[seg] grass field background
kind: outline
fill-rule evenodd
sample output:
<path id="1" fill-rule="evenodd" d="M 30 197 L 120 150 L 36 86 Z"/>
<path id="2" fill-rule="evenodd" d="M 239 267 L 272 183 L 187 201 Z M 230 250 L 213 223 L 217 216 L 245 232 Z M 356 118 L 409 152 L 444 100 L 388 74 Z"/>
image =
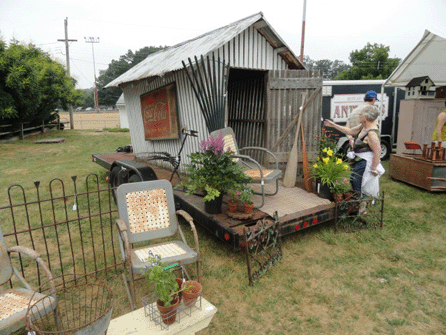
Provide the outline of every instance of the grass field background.
<path id="1" fill-rule="evenodd" d="M 446 193 L 431 193 L 391 179 L 387 172 L 381 179 L 381 189 L 385 192 L 384 225 L 382 230 L 366 230 L 353 233 L 334 233 L 333 223 L 320 225 L 283 238 L 283 259 L 253 287 L 248 286 L 247 268 L 244 253 L 234 251 L 197 224 L 202 256 L 203 295 L 219 309 L 210 325 L 199 334 L 415 334 L 446 334 Z M 92 172 L 105 177 L 105 170 L 91 161 L 91 154 L 111 151 L 130 142 L 129 133 L 117 133 L 82 130 L 66 130 L 52 132 L 22 141 L 2 143 L 0 149 L 2 172 L 0 179 L 0 206 L 5 204 L 7 187 L 15 182 L 30 190 L 38 179 L 45 186 L 54 176 L 68 181 L 74 174 L 81 178 Z M 107 279 L 115 294 L 114 317 L 130 311 L 119 273 Z M 54 144 L 34 144 L 37 138 L 65 138 L 65 142 Z M 140 296 L 148 293 L 144 281 L 139 281 L 137 289 Z M 192 239 L 188 226 L 181 224 L 188 240 Z M 2 228 L 11 223 L 1 222 Z M 388 169 L 388 161 L 383 165 Z"/>

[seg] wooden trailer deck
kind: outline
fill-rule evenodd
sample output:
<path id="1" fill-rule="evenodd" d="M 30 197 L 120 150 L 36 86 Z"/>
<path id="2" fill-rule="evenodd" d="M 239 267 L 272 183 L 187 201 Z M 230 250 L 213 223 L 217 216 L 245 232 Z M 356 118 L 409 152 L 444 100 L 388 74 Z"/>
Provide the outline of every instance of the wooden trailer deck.
<path id="1" fill-rule="evenodd" d="M 245 228 L 255 232 L 260 225 L 260 220 L 265 218 L 273 220 L 274 211 L 277 211 L 281 227 L 281 235 L 284 236 L 335 219 L 335 203 L 319 197 L 314 193 L 310 193 L 299 187 L 287 188 L 280 185 L 278 193 L 273 196 L 267 196 L 263 208 L 253 210 L 253 218 L 245 220 L 231 218 L 226 213 L 227 207 L 225 198 L 221 214 L 212 215 L 205 212 L 202 196 L 196 195 L 187 195 L 179 188 L 174 191 L 175 197 L 181 208 L 190 214 L 198 224 L 236 250 L 240 250 L 243 246 L 243 236 Z M 118 153 L 98 154 L 93 156 L 94 161 L 104 167 L 110 166 L 114 160 L 134 160 L 132 153 Z M 159 179 L 170 179 L 171 171 L 150 164 Z M 254 205 L 260 203 L 261 195 L 254 195 Z M 180 182 L 175 175 L 171 183 L 175 186 Z M 255 191 L 259 185 L 253 185 Z"/>

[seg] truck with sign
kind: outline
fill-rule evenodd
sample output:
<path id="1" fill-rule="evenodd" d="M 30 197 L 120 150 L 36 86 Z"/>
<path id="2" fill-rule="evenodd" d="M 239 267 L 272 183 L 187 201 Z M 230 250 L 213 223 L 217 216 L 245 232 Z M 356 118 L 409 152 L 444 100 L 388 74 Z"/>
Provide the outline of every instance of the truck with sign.
<path id="1" fill-rule="evenodd" d="M 323 81 L 322 119 L 330 119 L 341 125 L 345 125 L 349 116 L 354 109 L 364 103 L 364 94 L 369 90 L 377 91 L 379 103 L 378 100 L 375 105 L 378 107 L 382 106 L 381 120 L 378 121 L 381 132 L 381 148 L 382 150 L 381 159 L 387 159 L 391 152 L 392 148 L 396 142 L 397 132 L 397 126 L 400 100 L 404 98 L 404 90 L 391 87 L 385 87 L 383 96 L 381 96 L 381 88 L 386 80 L 344 80 L 340 81 Z M 346 155 L 350 147 L 348 140 L 341 132 L 337 147 Z"/>

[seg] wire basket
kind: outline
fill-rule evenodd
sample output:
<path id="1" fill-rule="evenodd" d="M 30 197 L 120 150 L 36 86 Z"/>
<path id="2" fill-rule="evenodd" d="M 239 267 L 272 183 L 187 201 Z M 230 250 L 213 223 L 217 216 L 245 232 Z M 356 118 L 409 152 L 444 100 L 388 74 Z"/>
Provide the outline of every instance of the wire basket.
<path id="1" fill-rule="evenodd" d="M 161 330 L 165 330 L 169 329 L 169 324 L 164 323 L 162 319 L 171 318 L 173 315 L 164 315 L 162 316 L 157 306 L 158 295 L 154 294 L 142 297 L 142 301 L 143 303 L 145 316 L 150 318 L 155 324 L 160 326 Z M 182 300 L 177 309 L 170 313 L 176 313 L 176 317 L 174 323 L 180 323 L 182 318 L 186 317 L 190 317 L 195 310 L 202 310 L 202 294 L 200 294 L 195 304 L 188 306 L 186 306 Z"/>
<path id="2" fill-rule="evenodd" d="M 105 286 L 103 280 L 90 276 L 86 276 L 78 278 L 74 275 L 69 275 L 72 279 L 67 281 L 67 275 L 65 275 L 61 285 L 56 286 L 56 291 L 50 292 L 48 282 L 41 286 L 39 291 L 44 292 L 49 292 L 47 296 L 38 300 L 31 299 L 26 316 L 27 327 L 28 331 L 38 334 L 55 334 L 62 335 L 74 334 L 78 335 L 97 334 L 105 334 L 108 328 L 110 322 L 113 306 L 113 295 L 111 290 Z M 57 281 L 57 278 L 52 281 Z"/>

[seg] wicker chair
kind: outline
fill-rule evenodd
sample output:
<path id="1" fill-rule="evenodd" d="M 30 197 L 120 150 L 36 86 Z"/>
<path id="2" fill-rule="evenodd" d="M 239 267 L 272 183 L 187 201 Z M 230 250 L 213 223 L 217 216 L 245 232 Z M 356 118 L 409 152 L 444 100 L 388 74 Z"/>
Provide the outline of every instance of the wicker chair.
<path id="1" fill-rule="evenodd" d="M 7 249 L 3 236 L 0 228 L 0 286 L 5 284 L 15 276 L 23 287 L 13 288 L 0 292 L 0 334 L 10 334 L 26 326 L 26 315 L 29 304 L 35 303 L 46 297 L 46 295 L 36 292 L 25 279 L 21 276 L 19 271 L 14 267 L 10 257 L 11 253 L 16 252 L 28 256 L 37 262 L 47 275 L 50 285 L 51 293 L 55 294 L 55 289 L 52 274 L 36 251 L 20 246 L 14 246 Z M 53 311 L 56 307 L 56 301 L 51 295 L 45 302 L 36 306 L 41 316 Z"/>
<path id="2" fill-rule="evenodd" d="M 120 185 L 117 190 L 117 201 L 120 218 L 116 221 L 118 229 L 119 241 L 123 260 L 128 271 L 128 278 L 123 275 L 132 310 L 134 309 L 135 293 L 134 280 L 144 277 L 135 276 L 141 274 L 143 269 L 151 266 L 148 260 L 150 250 L 153 255 L 160 255 L 162 263 L 173 264 L 177 263 L 185 272 L 187 277 L 191 278 L 183 265 L 196 263 L 198 281 L 201 281 L 199 261 L 199 251 L 198 236 L 191 216 L 182 210 L 175 211 L 175 206 L 172 185 L 168 180 L 154 180 Z M 177 220 L 177 215 L 181 215 L 190 225 L 194 235 L 195 251 L 188 246 Z M 182 241 L 177 240 L 158 243 L 154 242 L 156 240 L 177 235 L 178 231 Z M 134 243 L 151 241 L 149 246 L 133 248 Z M 130 289 L 127 288 L 130 283 Z"/>
<path id="3" fill-rule="evenodd" d="M 213 131 L 210 135 L 214 137 L 218 137 L 222 133 L 225 145 L 224 149 L 230 148 L 235 154 L 234 156 L 237 161 L 245 167 L 245 174 L 249 176 L 253 179 L 253 183 L 257 183 L 261 185 L 261 193 L 255 193 L 262 195 L 262 201 L 260 206 L 256 206 L 256 208 L 261 208 L 264 204 L 265 200 L 265 196 L 268 196 L 277 194 L 279 187 L 279 178 L 282 174 L 282 171 L 278 167 L 278 161 L 275 155 L 270 151 L 265 148 L 259 147 L 250 147 L 238 148 L 237 142 L 232 128 L 228 127 L 220 130 Z M 255 150 L 264 152 L 271 156 L 274 162 L 274 169 L 268 169 L 264 167 L 258 162 L 251 157 L 246 155 L 242 155 L 241 153 L 248 150 Z M 276 183 L 275 191 L 272 193 L 265 193 L 264 183 Z"/>

